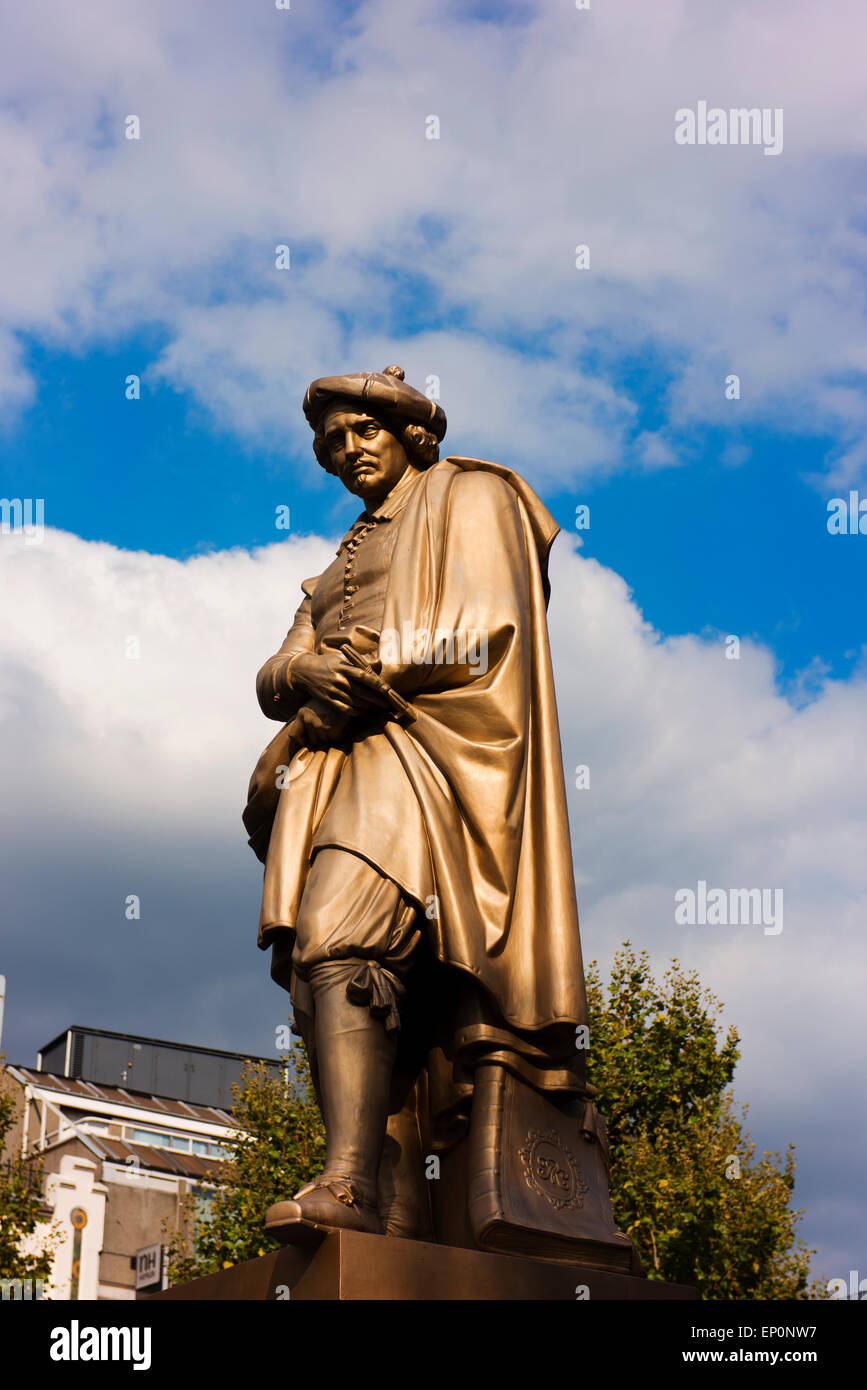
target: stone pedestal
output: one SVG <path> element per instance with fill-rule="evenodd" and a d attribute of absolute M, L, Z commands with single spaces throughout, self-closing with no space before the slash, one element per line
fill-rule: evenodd
<path fill-rule="evenodd" d="M 291 1245 L 257 1259 L 151 1296 L 155 1300 L 410 1300 L 559 1300 L 687 1300 L 697 1298 L 695 1289 L 572 1264 L 557 1263 L 396 1238 L 334 1230 L 309 1245 Z"/>

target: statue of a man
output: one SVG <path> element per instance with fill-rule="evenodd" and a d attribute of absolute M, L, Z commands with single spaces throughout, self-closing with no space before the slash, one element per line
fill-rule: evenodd
<path fill-rule="evenodd" d="M 254 772 L 244 821 L 265 870 L 259 946 L 272 949 L 272 976 L 291 993 L 296 1026 L 305 1041 L 328 1135 L 323 1175 L 267 1214 L 267 1228 L 276 1231 L 297 1222 L 431 1238 L 432 1226 L 424 1163 L 467 1131 L 479 1066 L 495 1064 L 536 1092 L 559 1100 L 587 1096 L 579 1031 L 586 1007 L 564 783 L 546 620 L 548 552 L 559 528 L 530 487 L 510 469 L 470 457 L 437 458 L 447 424 L 441 407 L 405 383 L 400 367 L 313 381 L 303 402 L 318 462 L 364 504 L 325 572 L 302 583 L 304 596 L 282 647 L 259 671 L 256 688 L 263 713 L 284 725 Z M 556 1152 L 544 1171 L 559 1172 Z"/>

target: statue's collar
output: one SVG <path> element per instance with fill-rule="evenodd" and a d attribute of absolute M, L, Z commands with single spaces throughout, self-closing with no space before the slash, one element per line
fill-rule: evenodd
<path fill-rule="evenodd" d="M 379 506 L 375 508 L 373 512 L 363 511 L 357 522 L 366 523 L 372 519 L 378 521 L 386 521 L 391 519 L 404 509 L 408 500 L 409 496 L 424 475 L 409 466 L 399 481 Z"/>
<path fill-rule="evenodd" d="M 418 471 L 408 468 L 400 480 L 379 506 L 372 513 L 365 510 L 359 515 L 344 537 L 337 552 L 338 556 L 359 533 L 370 530 L 373 523 L 387 522 L 399 515 L 405 508 L 411 494 L 424 475 Z"/>

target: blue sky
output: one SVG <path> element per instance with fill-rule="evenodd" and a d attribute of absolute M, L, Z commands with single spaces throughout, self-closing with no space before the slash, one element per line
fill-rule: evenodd
<path fill-rule="evenodd" d="M 774 652 L 783 689 L 814 664 L 836 679 L 850 675 L 867 634 L 863 605 L 866 559 L 861 537 L 829 535 L 827 500 L 849 490 L 816 485 L 835 440 L 740 424 L 732 401 L 733 428 L 698 428 L 671 438 L 684 464 L 653 473 L 627 462 L 612 478 L 592 478 L 568 490 L 550 483 L 539 490 L 564 531 L 575 532 L 576 505 L 590 505 L 590 527 L 580 532 L 585 551 L 624 576 L 647 620 L 666 634 L 712 630 L 755 638 Z M 207 550 L 272 543 L 276 506 L 290 505 L 292 531 L 340 534 L 357 512 L 356 502 L 322 474 L 304 443 L 265 447 L 218 428 L 200 402 L 147 377 L 162 344 L 157 336 L 133 338 L 121 348 L 60 355 L 30 343 L 29 363 L 38 392 L 4 440 L 5 469 L 19 496 L 49 498 L 48 524 L 90 539 L 182 558 Z M 624 377 L 637 412 L 635 432 L 659 427 L 661 382 L 633 371 Z M 145 379 L 140 400 L 126 399 L 125 378 L 134 371 Z M 534 464 L 516 453 L 501 460 L 529 472 Z M 449 431 L 442 452 L 468 452 Z M 743 462 L 728 461 L 736 448 L 746 456 Z M 474 438 L 484 443 L 483 419 Z M 544 419 L 540 420 L 540 449 L 544 447 Z"/>
<path fill-rule="evenodd" d="M 0 234 L 0 496 L 45 499 L 44 544 L 0 536 L 0 714 L 6 751 L 0 849 L 7 912 L 0 969 L 9 979 L 5 1049 L 21 1062 L 72 1022 L 264 1054 L 288 1008 L 254 945 L 261 877 L 239 825 L 248 776 L 271 732 L 253 700 L 254 674 L 289 628 L 303 578 L 321 570 L 358 508 L 316 465 L 300 401 L 312 377 L 399 363 L 419 388 L 435 375 L 449 423 L 444 450 L 508 463 L 532 483 L 559 521 L 550 616 L 584 953 L 605 965 L 626 936 L 649 951 L 658 975 L 675 954 L 721 997 L 744 1042 L 735 1082 L 761 1147 L 797 1143 L 805 1233 L 828 1277 L 867 1266 L 862 1041 L 867 785 L 863 776 L 866 536 L 828 535 L 828 499 L 867 489 L 864 11 L 854 0 L 734 0 L 723 8 L 663 0 L 419 6 L 388 0 L 250 7 L 231 0 L 162 0 L 121 10 L 110 0 L 43 12 L 0 0 L 9 54 L 0 119 L 5 202 Z M 787 925 L 778 937 L 676 926 L 673 893 L 700 880 L 784 890 Z M 675 112 L 701 102 L 784 112 L 783 147 L 677 145 Z M 134 891 L 146 907 L 132 930 L 121 904 Z M 124 659 L 127 634 L 141 634 L 142 660 Z M 589 764 L 592 790 L 574 788 L 572 769 Z M 724 659 L 725 635 L 742 638 L 739 661 Z M 590 505 L 590 530 L 575 532 L 577 505 Z M 128 375 L 141 376 L 141 400 L 124 399 Z M 290 533 L 275 530 L 276 507 L 290 507 Z M 740 400 L 725 398 L 728 374 L 740 377 Z M 140 118 L 140 140 L 124 137 L 129 115 Z M 290 269 L 274 265 L 281 244 L 291 247 Z"/>

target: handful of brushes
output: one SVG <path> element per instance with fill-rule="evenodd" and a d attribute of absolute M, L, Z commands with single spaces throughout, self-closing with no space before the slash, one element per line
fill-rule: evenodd
<path fill-rule="evenodd" d="M 287 730 L 292 738 L 311 747 L 327 747 L 338 744 L 355 716 L 337 708 L 315 695 L 299 711 Z M 416 717 L 410 705 L 379 675 L 379 662 L 373 663 L 348 642 L 340 644 L 339 650 L 345 661 L 373 678 L 365 688 L 375 690 L 387 705 L 394 716 L 413 721 Z M 378 635 L 369 629 L 360 626 L 356 632 L 373 651 L 378 647 Z"/>

